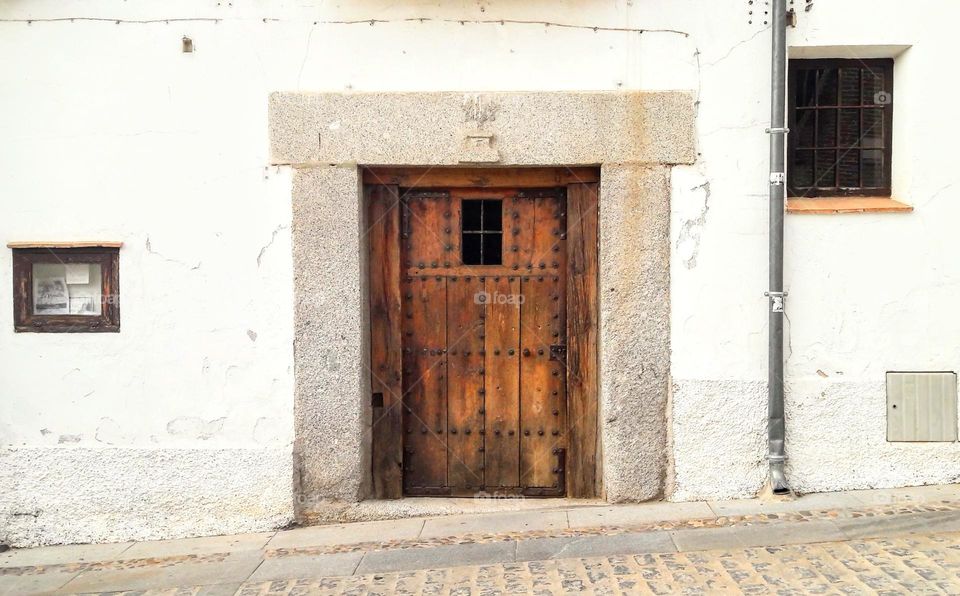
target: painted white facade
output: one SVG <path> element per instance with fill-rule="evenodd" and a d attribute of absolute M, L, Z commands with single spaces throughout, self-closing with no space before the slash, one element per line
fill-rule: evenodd
<path fill-rule="evenodd" d="M 267 166 L 267 97 L 273 91 L 687 90 L 698 94 L 698 162 L 673 170 L 671 286 L 671 500 L 725 498 L 755 495 L 765 480 L 766 407 L 767 143 L 770 38 L 760 7 L 742 1 L 638 0 L 623 2 L 377 2 L 274 4 L 247 2 L 7 1 L 0 7 L 0 240 L 120 240 L 121 331 L 118 335 L 13 333 L 10 250 L 0 255 L 0 375 L 0 539 L 20 544 L 166 537 L 263 529 L 285 524 L 293 515 L 293 322 L 290 171 Z M 895 56 L 893 197 L 916 207 L 912 214 L 787 215 L 787 476 L 803 492 L 957 481 L 960 476 L 960 445 L 947 443 L 895 444 L 885 442 L 884 373 L 888 370 L 957 370 L 960 366 L 960 319 L 954 311 L 960 289 L 960 238 L 952 228 L 960 213 L 960 178 L 949 147 L 960 126 L 952 114 L 960 86 L 948 73 L 952 37 L 947 29 L 960 9 L 948 0 L 925 0 L 908 10 L 894 2 L 827 0 L 806 13 L 798 0 L 799 26 L 787 32 L 792 54 L 813 57 Z M 194 53 L 181 52 L 181 37 L 193 39 Z"/>

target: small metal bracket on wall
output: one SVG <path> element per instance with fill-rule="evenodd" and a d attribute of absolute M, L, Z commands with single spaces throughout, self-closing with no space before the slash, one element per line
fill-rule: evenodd
<path fill-rule="evenodd" d="M 771 306 L 771 312 L 778 313 L 784 313 L 784 303 L 785 297 L 789 294 L 786 292 L 765 292 L 764 295 L 770 298 Z"/>

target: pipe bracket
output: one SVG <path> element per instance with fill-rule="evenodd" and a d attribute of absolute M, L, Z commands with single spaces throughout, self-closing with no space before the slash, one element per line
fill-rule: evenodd
<path fill-rule="evenodd" d="M 769 291 L 764 293 L 764 295 L 770 298 L 771 306 L 771 312 L 778 313 L 784 313 L 784 304 L 785 298 L 788 294 L 787 292 L 779 291 Z"/>

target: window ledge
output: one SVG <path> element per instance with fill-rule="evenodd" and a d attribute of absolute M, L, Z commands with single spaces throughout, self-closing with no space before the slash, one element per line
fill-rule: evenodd
<path fill-rule="evenodd" d="M 33 248 L 121 248 L 124 242 L 104 241 L 84 241 L 62 242 L 26 241 L 20 241 L 18 242 L 11 242 L 7 243 L 7 247 L 12 249 Z"/>
<path fill-rule="evenodd" d="M 887 197 L 842 197 L 838 198 L 813 198 L 809 199 L 793 198 L 787 199 L 786 213 L 809 214 L 832 214 L 912 212 L 914 207 Z"/>

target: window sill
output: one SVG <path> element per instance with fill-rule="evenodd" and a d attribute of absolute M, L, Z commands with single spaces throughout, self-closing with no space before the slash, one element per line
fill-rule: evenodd
<path fill-rule="evenodd" d="M 839 198 L 813 198 L 809 199 L 793 198 L 787 199 L 786 213 L 807 214 L 840 214 L 863 213 L 895 213 L 912 212 L 914 207 L 887 197 L 843 197 Z"/>

